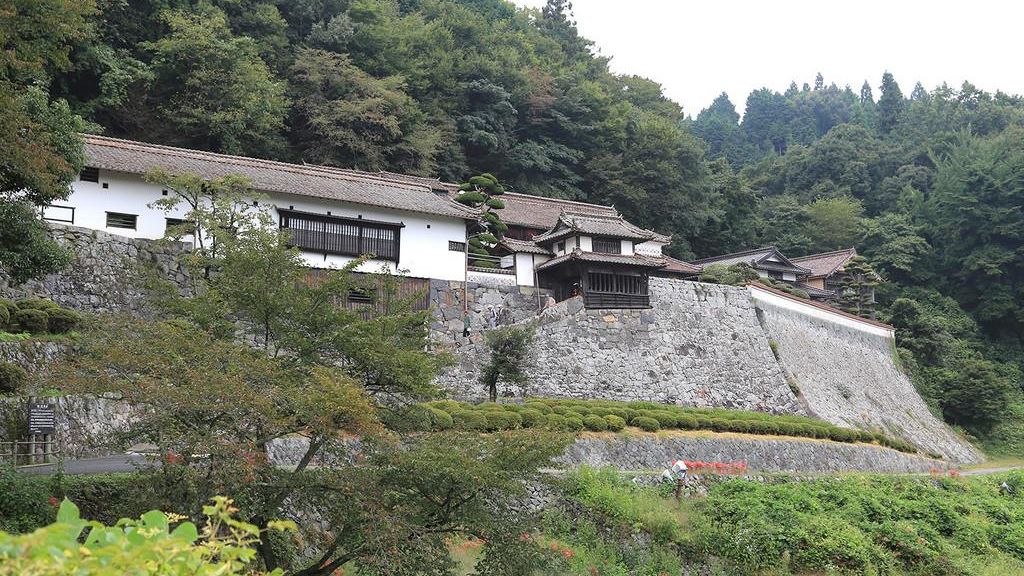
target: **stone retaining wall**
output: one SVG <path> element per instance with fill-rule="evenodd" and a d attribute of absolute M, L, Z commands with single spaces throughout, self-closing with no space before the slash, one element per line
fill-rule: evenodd
<path fill-rule="evenodd" d="M 54 439 L 60 446 L 64 459 L 74 459 L 122 453 L 129 447 L 122 436 L 136 419 L 140 409 L 120 401 L 84 395 L 44 398 L 55 405 L 55 428 Z M 27 420 L 27 397 L 0 398 L 0 412 L 4 412 L 5 420 Z"/>
<path fill-rule="evenodd" d="M 21 367 L 31 374 L 37 374 L 42 372 L 53 362 L 62 357 L 66 350 L 66 346 L 57 342 L 34 340 L 11 342 L 0 342 L 0 362 L 9 362 Z"/>
<path fill-rule="evenodd" d="M 472 282 L 467 283 L 432 279 L 430 283 L 430 302 L 434 312 L 434 319 L 431 326 L 431 336 L 434 341 L 446 347 L 455 348 L 482 342 L 483 333 L 489 326 L 490 309 L 494 310 L 496 315 L 495 326 L 505 326 L 534 318 L 542 308 L 550 291 L 528 286 L 504 285 L 489 285 Z M 468 337 L 464 336 L 464 318 L 467 314 L 470 320 Z"/>
<path fill-rule="evenodd" d="M 924 450 L 960 462 L 980 462 L 983 458 L 980 453 L 959 437 L 938 418 L 933 415 L 906 375 L 899 369 L 894 358 L 894 341 L 854 326 L 829 321 L 801 312 L 800 307 L 785 307 L 758 299 L 758 318 L 767 338 L 774 342 L 780 363 L 790 381 L 796 385 L 810 414 L 841 426 L 884 431 L 889 435 L 908 439 Z"/>
<path fill-rule="evenodd" d="M 65 307 L 86 312 L 124 312 L 143 313 L 147 310 L 146 291 L 137 272 L 146 267 L 151 267 L 181 290 L 187 290 L 189 286 L 188 273 L 175 257 L 188 245 L 182 243 L 129 238 L 100 231 L 77 227 L 50 224 L 51 236 L 74 254 L 71 263 L 63 270 L 15 287 L 8 286 L 0 277 L 0 296 L 11 298 L 34 296 L 46 297 Z"/>
<path fill-rule="evenodd" d="M 524 389 L 505 388 L 506 396 L 522 395 L 623 400 L 646 400 L 698 406 L 727 407 L 778 413 L 803 413 L 757 322 L 753 304 L 746 290 L 742 288 L 653 278 L 651 282 L 651 310 L 584 310 L 581 298 L 570 299 L 544 311 L 532 321 L 536 328 L 529 369 L 529 385 Z M 485 398 L 485 390 L 477 383 L 482 363 L 487 357 L 486 346 L 480 341 L 459 342 L 457 364 L 437 381 L 459 399 L 475 400 Z"/>
<path fill-rule="evenodd" d="M 926 473 L 934 469 L 946 470 L 951 465 L 947 462 L 903 453 L 879 446 L 863 444 L 849 444 L 829 441 L 775 437 L 753 438 L 725 435 L 679 435 L 668 433 L 639 433 L 634 435 L 610 435 L 582 437 L 576 441 L 558 461 L 568 466 L 612 467 L 623 470 L 661 470 L 669 467 L 669 463 L 678 459 L 709 462 L 746 462 L 749 471 L 771 473 L 775 472 L 804 473 L 868 472 L 891 473 Z"/>

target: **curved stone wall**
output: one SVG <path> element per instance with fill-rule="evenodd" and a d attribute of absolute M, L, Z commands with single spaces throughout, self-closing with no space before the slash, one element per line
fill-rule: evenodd
<path fill-rule="evenodd" d="M 767 338 L 772 341 L 786 375 L 798 388 L 801 399 L 810 414 L 838 425 L 873 430 L 881 429 L 890 435 L 906 438 L 925 450 L 959 462 L 977 462 L 983 459 L 979 452 L 959 437 L 931 412 L 908 378 L 895 363 L 893 340 L 852 325 L 833 322 L 802 312 L 799 307 L 779 305 L 785 303 L 769 298 L 756 298 L 759 319 Z"/>

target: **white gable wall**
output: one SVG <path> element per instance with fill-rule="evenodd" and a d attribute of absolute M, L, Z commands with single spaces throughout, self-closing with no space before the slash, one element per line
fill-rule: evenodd
<path fill-rule="evenodd" d="M 398 270 L 412 276 L 450 280 L 464 280 L 464 252 L 449 250 L 448 241 L 466 242 L 466 225 L 462 219 L 371 207 L 303 196 L 273 193 L 265 195 L 259 203 L 282 208 L 346 217 L 405 224 L 400 233 L 400 248 Z M 138 175 L 100 170 L 99 183 L 75 181 L 72 193 L 67 200 L 55 202 L 55 206 L 75 207 L 73 225 L 136 238 L 160 238 L 165 234 L 167 217 L 183 218 L 188 208 L 183 204 L 168 213 L 148 205 L 163 197 L 160 186 L 146 182 Z M 339 267 L 351 261 L 351 257 L 302 252 L 303 258 L 313 267 Z M 110 228 L 106 226 L 107 211 L 138 215 L 136 229 Z M 395 272 L 395 262 L 369 261 L 360 267 L 360 271 L 381 271 L 382 265 Z M 63 221 L 71 210 L 53 210 Z M 280 219 L 274 209 L 275 224 Z"/>

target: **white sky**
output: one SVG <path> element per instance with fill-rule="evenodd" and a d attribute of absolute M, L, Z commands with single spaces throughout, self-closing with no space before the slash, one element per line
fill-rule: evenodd
<path fill-rule="evenodd" d="M 914 0 L 860 0 L 852 3 L 829 0 L 573 0 L 573 10 L 581 35 L 595 42 L 602 55 L 610 56 L 614 72 L 644 76 L 663 84 L 666 94 L 681 104 L 686 114 L 695 115 L 725 90 L 741 114 L 749 91 L 765 86 L 783 92 L 791 81 L 812 84 L 817 71 L 823 74 L 826 84 L 849 85 L 856 91 L 868 79 L 877 100 L 882 72 L 891 70 L 906 96 L 918 80 L 929 90 L 945 81 L 956 88 L 966 79 L 983 90 L 1024 94 L 1024 76 L 1020 64 L 1024 4 L 1009 0 L 934 1 Z M 513 0 L 521 6 L 542 7 L 546 0 Z"/>

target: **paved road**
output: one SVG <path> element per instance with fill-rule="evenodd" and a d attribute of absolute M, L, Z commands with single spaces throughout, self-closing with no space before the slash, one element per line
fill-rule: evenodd
<path fill-rule="evenodd" d="M 131 472 L 141 468 L 154 465 L 145 455 L 137 454 L 123 454 L 110 456 L 64 461 L 62 471 L 66 474 L 95 474 L 125 472 Z M 56 472 L 57 466 L 53 464 L 30 466 L 18 468 L 19 471 L 28 474 L 51 474 Z"/>

